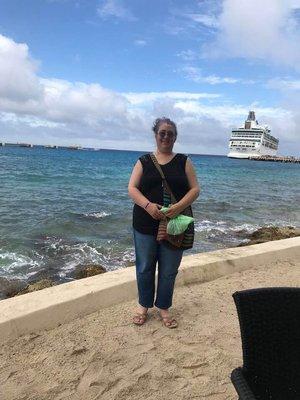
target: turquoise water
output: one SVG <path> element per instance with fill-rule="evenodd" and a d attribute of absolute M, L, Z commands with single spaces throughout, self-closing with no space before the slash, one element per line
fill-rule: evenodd
<path fill-rule="evenodd" d="M 71 279 L 71 273 L 76 266 L 91 263 L 101 264 L 109 270 L 125 267 L 134 261 L 134 256 L 131 229 L 132 202 L 127 195 L 127 184 L 133 165 L 142 153 L 122 151 L 77 151 L 57 149 L 2 147 L 0 153 L 0 277 L 17 278 L 27 280 L 37 279 L 45 275 L 63 283 Z M 204 252 L 236 245 L 245 239 L 247 233 L 266 225 L 287 225 L 300 226 L 300 165 L 230 159 L 223 156 L 192 155 L 191 158 L 196 168 L 201 187 L 201 195 L 194 205 L 196 224 L 196 238 L 193 252 Z"/>

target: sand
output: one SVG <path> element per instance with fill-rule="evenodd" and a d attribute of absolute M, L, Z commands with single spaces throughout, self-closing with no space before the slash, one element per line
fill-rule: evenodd
<path fill-rule="evenodd" d="M 159 319 L 155 310 L 151 311 L 150 318 L 144 326 L 139 327 L 132 324 L 131 319 L 135 305 L 133 301 L 102 310 L 49 331 L 43 331 L 21 337 L 2 346 L 0 366 L 0 398 L 7 400 L 82 399 L 86 400 L 99 399 L 137 400 L 156 399 L 191 399 L 236 400 L 237 396 L 229 378 L 232 369 L 242 364 L 241 345 L 238 321 L 235 307 L 231 295 L 235 291 L 249 288 L 269 286 L 300 286 L 300 263 L 283 262 L 275 262 L 246 271 L 235 273 L 204 284 L 195 284 L 175 289 L 173 312 L 179 323 L 179 328 L 172 330 L 165 328 Z"/>

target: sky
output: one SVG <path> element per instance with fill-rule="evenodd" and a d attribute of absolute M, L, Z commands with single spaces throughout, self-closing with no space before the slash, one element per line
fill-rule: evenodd
<path fill-rule="evenodd" d="M 36 144 L 77 145 L 87 147 L 150 151 L 154 146 L 154 138 L 151 130 L 153 122 L 157 117 L 165 116 L 174 120 L 179 128 L 175 151 L 202 154 L 227 154 L 231 130 L 243 124 L 250 109 L 254 110 L 259 123 L 269 125 L 273 135 L 279 139 L 279 154 L 300 156 L 300 0 L 148 0 L 0 0 L 0 142 L 28 142 Z"/>

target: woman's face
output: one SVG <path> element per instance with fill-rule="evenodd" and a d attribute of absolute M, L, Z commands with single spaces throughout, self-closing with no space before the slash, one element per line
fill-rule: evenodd
<path fill-rule="evenodd" d="M 155 135 L 158 150 L 162 152 L 168 152 L 172 151 L 174 144 L 176 140 L 176 135 L 175 130 L 173 126 L 166 123 L 163 123 L 159 126 L 158 131 Z"/>

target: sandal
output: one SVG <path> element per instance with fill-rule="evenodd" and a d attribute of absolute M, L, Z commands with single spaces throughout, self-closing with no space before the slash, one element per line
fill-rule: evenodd
<path fill-rule="evenodd" d="M 147 318 L 147 313 L 136 313 L 136 315 L 134 315 L 133 319 L 133 323 L 136 325 L 142 325 L 146 322 Z"/>
<path fill-rule="evenodd" d="M 164 317 L 161 316 L 161 319 L 165 327 L 170 328 L 168 329 L 173 329 L 178 327 L 178 323 L 177 323 L 176 319 L 168 316 Z"/>

